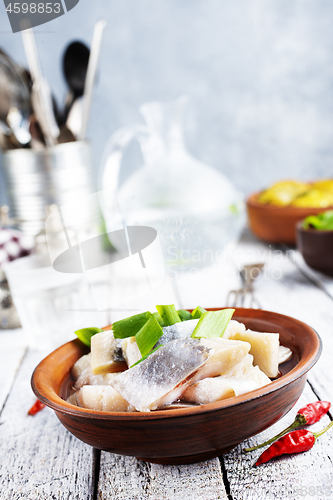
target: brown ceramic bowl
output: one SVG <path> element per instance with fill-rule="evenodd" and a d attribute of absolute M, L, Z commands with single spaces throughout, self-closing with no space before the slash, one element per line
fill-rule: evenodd
<path fill-rule="evenodd" d="M 165 464 L 182 464 L 198 462 L 218 456 L 233 448 L 246 439 L 266 429 L 286 414 L 294 405 L 303 391 L 308 370 L 315 364 L 321 354 L 321 341 L 316 332 L 305 324 L 293 318 L 272 312 L 255 309 L 238 308 L 233 316 L 252 330 L 280 333 L 280 343 L 292 349 L 293 354 L 292 359 L 281 366 L 282 375 L 269 385 L 240 396 L 214 403 L 185 409 L 167 410 L 141 413 L 137 412 L 125 413 L 103 412 L 80 408 L 67 403 L 61 396 L 66 397 L 71 378 L 70 373 L 72 366 L 79 357 L 88 351 L 78 339 L 65 344 L 46 357 L 36 368 L 32 377 L 32 387 L 38 399 L 53 409 L 61 422 L 69 431 L 81 440 L 96 448 L 114 453 L 138 457 L 149 462 Z"/>
<path fill-rule="evenodd" d="M 304 207 L 304 208 L 289 206 L 278 206 L 260 203 L 258 200 L 259 193 L 254 193 L 247 199 L 247 209 L 249 224 L 252 231 L 257 237 L 268 242 L 277 243 L 282 243 L 296 245 L 296 231 L 295 227 L 297 222 L 310 215 L 316 215 L 326 210 L 332 209 L 332 207 L 322 208 L 312 208 Z"/>
<path fill-rule="evenodd" d="M 314 229 L 304 229 L 302 225 L 302 220 L 296 225 L 297 235 L 297 247 L 302 255 L 307 265 L 316 270 L 333 277 L 333 231 L 322 231 Z"/>

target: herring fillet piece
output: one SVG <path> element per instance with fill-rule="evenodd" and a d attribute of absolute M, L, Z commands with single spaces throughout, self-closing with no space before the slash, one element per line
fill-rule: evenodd
<path fill-rule="evenodd" d="M 154 347 L 167 344 L 169 342 L 180 339 L 190 338 L 199 320 L 200 319 L 193 319 L 177 323 L 174 324 L 174 325 L 163 327 L 163 334 Z"/>
<path fill-rule="evenodd" d="M 200 319 L 193 319 L 165 327 L 163 327 L 163 334 L 155 346 L 164 345 L 169 342 L 179 339 L 184 338 L 190 338 L 199 320 Z M 244 325 L 235 320 L 230 320 L 224 333 L 223 338 L 229 339 L 233 335 L 239 332 L 245 332 L 246 329 Z"/>
<path fill-rule="evenodd" d="M 201 345 L 210 350 L 208 359 L 206 363 L 194 376 L 193 382 L 209 377 L 214 377 L 223 374 L 226 370 L 230 369 L 241 361 L 248 353 L 251 347 L 251 345 L 247 342 L 230 340 L 218 337 L 213 337 L 211 338 L 202 338 L 198 339 Z"/>
<path fill-rule="evenodd" d="M 160 348 L 139 364 L 117 376 L 110 384 L 121 396 L 139 411 L 148 411 L 153 410 L 177 400 L 189 385 L 194 375 L 206 362 L 209 356 L 210 349 L 200 344 L 199 339 L 178 339 Z"/>
<path fill-rule="evenodd" d="M 182 400 L 192 402 L 200 405 L 203 404 L 207 404 L 237 396 L 256 389 L 261 386 L 254 381 L 249 379 L 243 378 L 219 376 L 214 378 L 206 378 L 188 387 L 184 394 L 182 396 Z"/>

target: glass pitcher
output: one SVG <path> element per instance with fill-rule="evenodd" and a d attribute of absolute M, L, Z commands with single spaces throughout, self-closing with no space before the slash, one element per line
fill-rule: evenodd
<path fill-rule="evenodd" d="M 103 157 L 100 182 L 104 193 L 111 191 L 115 193 L 119 210 L 126 225 L 146 225 L 155 228 L 158 233 L 169 272 L 181 266 L 184 270 L 212 264 L 221 257 L 229 244 L 237 240 L 243 227 L 245 219 L 243 201 L 243 197 L 226 177 L 214 168 L 197 160 L 188 153 L 184 145 L 181 123 L 182 114 L 187 98 L 183 97 L 168 103 L 153 102 L 142 105 L 140 111 L 147 125 L 134 125 L 120 129 L 111 137 Z M 119 177 L 124 149 L 134 140 L 139 141 L 145 165 L 138 169 L 120 186 Z M 113 211 L 108 209 L 107 193 L 102 208 L 107 228 L 110 232 L 114 228 Z"/>

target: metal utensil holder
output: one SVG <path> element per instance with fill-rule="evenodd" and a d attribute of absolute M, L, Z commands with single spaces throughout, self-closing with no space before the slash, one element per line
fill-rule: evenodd
<path fill-rule="evenodd" d="M 35 236 L 43 229 L 46 213 L 46 207 L 54 204 L 60 207 L 77 199 L 87 196 L 95 191 L 92 173 L 90 149 L 89 143 L 80 141 L 57 145 L 44 151 L 35 151 L 27 149 L 20 149 L 4 152 L 2 165 L 6 184 L 11 218 L 17 221 L 17 227 L 26 234 Z M 84 216 L 84 222 L 88 226 L 100 217 L 87 203 L 87 212 Z"/>

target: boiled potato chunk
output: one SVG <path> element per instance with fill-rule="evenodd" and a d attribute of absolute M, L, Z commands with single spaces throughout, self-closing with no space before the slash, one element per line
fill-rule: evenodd
<path fill-rule="evenodd" d="M 292 351 L 288 348 L 280 345 L 279 348 L 279 364 L 281 364 L 290 359 L 292 355 Z"/>
<path fill-rule="evenodd" d="M 80 357 L 76 362 L 72 368 L 72 374 L 75 379 L 77 379 L 83 374 L 88 371 L 91 372 L 91 353 L 88 354 Z"/>
<path fill-rule="evenodd" d="M 278 373 L 279 355 L 279 333 L 270 333 L 254 332 L 250 330 L 246 330 L 245 332 L 239 332 L 232 335 L 231 339 L 248 342 L 251 344 L 251 348 L 249 352 L 254 357 L 253 364 L 258 366 L 268 377 L 273 378 L 277 377 Z"/>
<path fill-rule="evenodd" d="M 244 378 L 249 379 L 255 382 L 260 387 L 264 386 L 272 382 L 267 375 L 262 371 L 260 370 L 259 366 L 253 366 L 253 357 L 251 354 L 247 354 L 239 363 L 222 374 L 226 377 L 240 378 Z"/>
<path fill-rule="evenodd" d="M 121 371 L 127 368 L 126 364 L 123 359 L 119 340 L 115 339 L 112 331 L 108 330 L 94 335 L 91 339 L 91 370 L 94 375 L 102 374 Z"/>
<path fill-rule="evenodd" d="M 249 351 L 251 347 L 249 343 L 215 337 L 213 338 L 200 338 L 200 344 L 210 349 L 209 356 L 204 366 L 199 370 L 198 374 L 194 377 L 194 381 L 208 377 L 214 377 L 223 373 L 240 362 Z"/>
<path fill-rule="evenodd" d="M 126 362 L 128 367 L 132 367 L 131 366 L 142 358 L 140 351 L 138 347 L 134 335 L 133 337 L 129 337 L 124 339 L 122 343 L 122 348 L 123 356 Z"/>
<path fill-rule="evenodd" d="M 85 385 L 108 385 L 114 377 L 118 375 L 119 372 L 107 373 L 106 374 L 94 375 L 91 370 L 91 353 L 81 357 L 74 365 L 72 369 L 72 374 L 76 381 L 75 380 L 74 389 L 79 389 Z"/>
<path fill-rule="evenodd" d="M 120 395 L 113 387 L 105 385 L 101 386 L 97 385 L 91 386 L 87 385 L 82 387 L 76 394 L 77 401 L 80 407 L 101 411 L 122 412 L 135 411 L 134 407 L 132 406 L 124 399 Z"/>
<path fill-rule="evenodd" d="M 246 328 L 244 324 L 239 322 L 235 320 L 230 320 L 224 333 L 223 338 L 232 338 L 232 334 L 233 336 L 236 332 L 237 333 L 245 332 Z"/>

